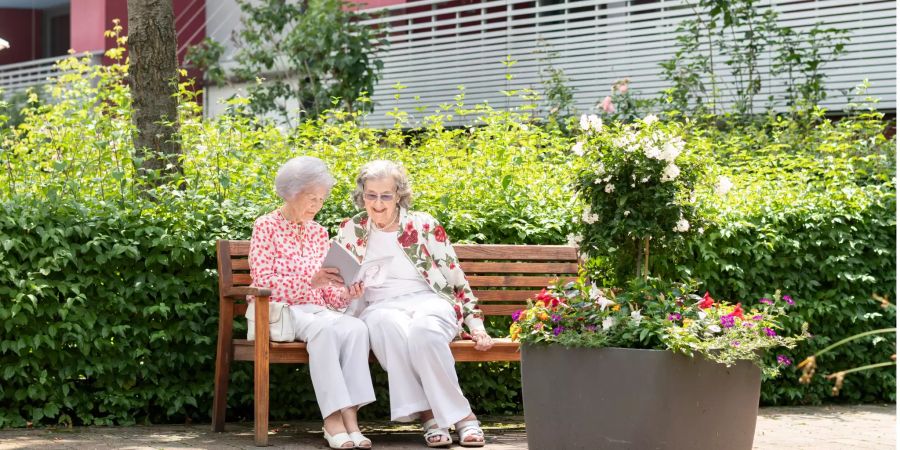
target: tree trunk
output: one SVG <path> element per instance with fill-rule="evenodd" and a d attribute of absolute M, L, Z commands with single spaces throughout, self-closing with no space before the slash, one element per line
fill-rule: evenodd
<path fill-rule="evenodd" d="M 149 184 L 160 185 L 181 173 L 179 158 L 181 152 L 180 145 L 173 137 L 178 130 L 177 117 L 177 101 L 174 95 L 177 91 L 178 78 L 176 48 L 176 38 L 172 0 L 127 0 L 128 22 L 129 70 L 133 100 L 133 121 L 137 131 L 134 140 L 137 156 L 142 159 L 139 170 Z"/>

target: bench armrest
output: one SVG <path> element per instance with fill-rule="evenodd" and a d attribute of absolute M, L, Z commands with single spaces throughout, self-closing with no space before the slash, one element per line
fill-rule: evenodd
<path fill-rule="evenodd" d="M 242 297 L 247 295 L 251 295 L 259 297 L 267 297 L 271 295 L 271 290 L 267 288 L 244 286 L 238 287 L 232 287 L 227 290 L 225 295 L 229 297 Z"/>

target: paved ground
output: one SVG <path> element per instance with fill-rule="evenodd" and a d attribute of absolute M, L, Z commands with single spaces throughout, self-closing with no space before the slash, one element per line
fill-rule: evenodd
<path fill-rule="evenodd" d="M 761 409 L 758 421 L 754 449 L 811 449 L 819 450 L 842 449 L 894 449 L 896 445 L 896 405 L 843 407 L 793 407 Z M 176 425 L 117 427 L 80 427 L 69 429 L 0 430 L 0 450 L 41 448 L 45 449 L 174 449 L 191 448 L 224 449 L 253 448 L 252 425 L 245 423 L 228 424 L 225 434 L 211 433 L 208 425 Z M 316 423 L 298 422 L 274 427 L 269 443 L 279 448 L 318 449 L 327 448 Z M 484 420 L 488 439 L 486 449 L 501 450 L 528 449 L 522 417 L 504 417 L 497 420 Z M 363 428 L 379 449 L 424 449 L 419 432 L 411 427 L 400 427 L 390 424 L 366 423 Z"/>

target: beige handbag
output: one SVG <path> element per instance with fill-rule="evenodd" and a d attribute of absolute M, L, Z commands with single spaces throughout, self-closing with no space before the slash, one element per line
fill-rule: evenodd
<path fill-rule="evenodd" d="M 283 302 L 269 302 L 269 315 L 270 341 L 279 342 L 290 342 L 295 340 L 295 333 L 293 323 L 290 312 L 290 305 Z M 248 322 L 248 340 L 255 340 L 255 302 L 249 304 L 245 316 Z"/>

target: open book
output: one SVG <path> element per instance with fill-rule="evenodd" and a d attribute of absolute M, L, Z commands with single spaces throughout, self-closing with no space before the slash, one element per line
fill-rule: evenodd
<path fill-rule="evenodd" d="M 362 281 L 365 287 L 371 287 L 380 285 L 386 278 L 388 270 L 388 266 L 394 257 L 388 256 L 366 260 L 362 263 L 359 263 L 356 257 L 343 247 L 333 240 L 322 266 L 323 267 L 332 267 L 338 269 L 347 287 L 354 283 Z"/>

